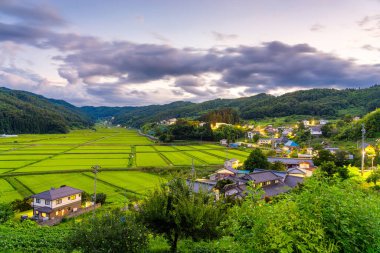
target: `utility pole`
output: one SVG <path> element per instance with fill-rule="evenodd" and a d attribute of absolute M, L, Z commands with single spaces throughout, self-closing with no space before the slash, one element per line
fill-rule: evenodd
<path fill-rule="evenodd" d="M 363 176 L 364 172 L 364 161 L 365 157 L 364 142 L 365 136 L 366 130 L 365 132 L 364 124 L 362 124 L 362 130 L 361 128 L 362 136 L 362 153 L 361 168 L 361 176 Z"/>
<path fill-rule="evenodd" d="M 195 180 L 196 176 L 196 174 L 194 164 L 194 158 L 192 158 L 192 172 L 193 182 Z"/>
<path fill-rule="evenodd" d="M 96 187 L 97 177 L 97 173 L 99 173 L 99 169 L 102 168 L 98 165 L 95 165 L 91 167 L 92 169 L 92 173 L 94 173 L 94 197 L 93 214 L 93 218 L 95 218 L 96 206 Z"/>

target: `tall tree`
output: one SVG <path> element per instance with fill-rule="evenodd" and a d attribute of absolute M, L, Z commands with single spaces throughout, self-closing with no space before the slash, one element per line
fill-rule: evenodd
<path fill-rule="evenodd" d="M 264 169 L 268 169 L 270 165 L 270 164 L 268 161 L 266 156 L 262 153 L 261 149 L 254 149 L 250 154 L 246 161 L 244 163 L 244 169 L 252 171 L 257 168 Z"/>
<path fill-rule="evenodd" d="M 215 238 L 219 236 L 219 232 L 217 228 L 224 216 L 225 211 L 221 203 L 214 201 L 214 197 L 205 192 L 196 193 L 192 191 L 191 187 L 187 185 L 185 181 L 181 179 L 175 179 L 154 190 L 146 200 L 140 205 L 139 217 L 142 222 L 155 233 L 159 234 L 163 234 L 166 239 L 170 242 L 172 252 L 176 252 L 177 248 L 177 243 L 180 238 L 191 238 L 195 240 L 210 239 Z"/>

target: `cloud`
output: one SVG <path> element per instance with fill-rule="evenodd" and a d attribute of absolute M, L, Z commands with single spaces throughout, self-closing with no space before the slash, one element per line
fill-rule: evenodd
<path fill-rule="evenodd" d="M 151 32 L 152 36 L 159 41 L 165 44 L 169 44 L 170 42 L 170 40 L 161 34 L 160 34 L 156 32 Z"/>
<path fill-rule="evenodd" d="M 212 34 L 215 40 L 220 41 L 233 40 L 238 38 L 239 36 L 235 34 L 227 34 L 214 31 L 212 31 Z"/>
<path fill-rule="evenodd" d="M 364 31 L 371 33 L 373 37 L 379 37 L 380 35 L 380 15 L 369 15 L 371 16 L 366 16 L 357 22 L 358 26 Z"/>
<path fill-rule="evenodd" d="M 310 27 L 310 31 L 315 32 L 321 31 L 321 30 L 325 29 L 325 26 L 322 25 L 317 23 L 318 24 L 315 24 Z"/>
<path fill-rule="evenodd" d="M 372 46 L 373 45 L 365 44 L 367 45 L 363 45 L 362 48 L 369 51 L 380 51 L 380 48 Z"/>
<path fill-rule="evenodd" d="M 64 20 L 55 9 L 46 4 L 42 5 L 36 5 L 31 2 L 30 1 L 27 5 L 15 0 L 2 0 L 0 3 L 0 15 L 4 15 L 8 16 L 17 17 L 19 22 L 24 24 L 33 25 L 54 26 L 58 26 L 63 25 L 66 23 Z"/>
<path fill-rule="evenodd" d="M 55 32 L 49 22 L 54 25 L 64 25 L 65 21 L 57 14 L 46 9 L 39 10 L 21 7 L 10 1 L 6 1 L 8 7 L 2 12 L 19 18 L 20 22 L 12 23 L 0 22 L 0 42 L 5 42 L 11 45 L 27 45 L 42 49 L 53 49 L 57 55 L 52 57 L 58 65 L 57 72 L 65 83 L 58 83 L 14 66 L 0 69 L 0 82 L 9 87 L 25 89 L 58 98 L 63 98 L 78 104 L 144 104 L 169 102 L 175 96 L 197 101 L 219 97 L 226 97 L 246 95 L 262 92 L 280 92 L 294 89 L 364 87 L 379 83 L 380 79 L 380 65 L 361 65 L 354 61 L 340 58 L 332 54 L 325 53 L 307 44 L 290 45 L 279 41 L 266 42 L 259 45 L 246 45 L 217 48 L 177 48 L 166 44 L 162 45 L 124 41 L 105 41 L 97 37 L 71 33 Z M 367 16 L 358 23 L 364 28 L 379 25 L 380 16 Z M 235 39 L 236 35 L 213 32 L 215 39 L 220 40 Z M 363 48 L 370 50 L 376 49 L 366 44 Z M 157 34 L 157 40 L 163 35 Z M 162 36 L 161 41 L 167 39 Z"/>

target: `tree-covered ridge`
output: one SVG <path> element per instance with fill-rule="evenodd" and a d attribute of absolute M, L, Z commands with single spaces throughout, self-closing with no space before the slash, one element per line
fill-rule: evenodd
<path fill-rule="evenodd" d="M 224 108 L 222 109 L 214 110 L 209 112 L 205 114 L 200 117 L 200 120 L 214 124 L 218 122 L 221 122 L 231 124 L 235 124 L 239 123 L 240 120 L 237 111 L 231 108 Z"/>
<path fill-rule="evenodd" d="M 298 91 L 289 93 L 279 96 L 274 96 L 266 94 L 260 94 L 253 96 L 234 99 L 217 99 L 200 103 L 185 102 L 181 101 L 163 105 L 154 105 L 138 107 L 87 107 L 82 109 L 94 118 L 115 116 L 115 123 L 120 124 L 126 124 L 131 126 L 138 127 L 148 122 L 156 122 L 164 119 L 185 117 L 194 118 L 198 118 L 213 111 L 228 108 L 232 108 L 238 112 L 241 119 L 261 119 L 267 117 L 278 117 L 294 115 L 304 115 L 326 117 L 337 117 L 349 114 L 361 116 L 375 109 L 380 106 L 380 85 L 376 85 L 372 87 L 363 89 L 347 89 L 343 90 L 331 89 L 315 89 Z"/>
<path fill-rule="evenodd" d="M 66 133 L 72 128 L 86 128 L 91 126 L 92 124 L 91 120 L 76 107 L 64 101 L 58 100 L 51 100 L 44 97 L 29 92 L 12 90 L 5 88 L 0 88 L 0 132 L 10 134 L 14 133 L 18 134 L 23 133 Z"/>

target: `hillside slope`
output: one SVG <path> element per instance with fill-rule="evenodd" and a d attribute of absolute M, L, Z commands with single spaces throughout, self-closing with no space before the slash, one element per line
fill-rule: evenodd
<path fill-rule="evenodd" d="M 14 134 L 27 133 L 65 133 L 74 128 L 87 128 L 93 125 L 92 124 L 91 120 L 78 108 L 64 101 L 44 98 L 46 97 L 23 91 L 12 90 L 0 87 L 0 133 Z"/>
<path fill-rule="evenodd" d="M 261 119 L 267 117 L 278 117 L 294 115 L 305 115 L 327 117 L 338 117 L 346 114 L 363 115 L 375 109 L 380 106 L 380 84 L 372 87 L 364 89 L 347 89 L 343 90 L 329 89 L 315 89 L 298 91 L 289 93 L 279 96 L 274 96 L 266 94 L 260 94 L 253 96 L 234 99 L 217 99 L 201 103 L 181 102 L 176 102 L 164 105 L 154 105 L 139 107 L 119 107 L 117 111 L 109 107 L 104 107 L 97 112 L 103 112 L 102 116 L 115 116 L 115 123 L 138 127 L 147 122 L 152 122 L 175 117 L 189 117 L 196 118 L 212 110 L 224 108 L 233 108 L 239 112 L 239 116 L 244 119 Z M 113 113 L 108 115 L 104 112 Z M 94 119 L 97 116 L 93 115 Z"/>

